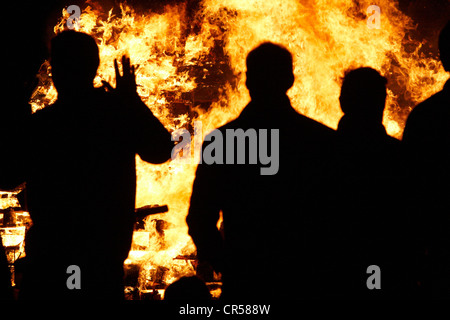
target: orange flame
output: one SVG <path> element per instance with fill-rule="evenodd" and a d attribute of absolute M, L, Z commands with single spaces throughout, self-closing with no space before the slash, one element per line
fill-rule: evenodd
<path fill-rule="evenodd" d="M 322 1 L 230 0 L 203 0 L 194 17 L 187 15 L 186 4 L 167 5 L 162 13 L 147 12 L 140 15 L 127 5 L 120 6 L 120 13 L 106 12 L 99 6 L 94 4 L 83 9 L 77 30 L 93 35 L 99 45 L 101 62 L 95 82 L 99 87 L 102 80 L 112 81 L 114 77 L 113 61 L 125 53 L 130 55 L 132 63 L 140 66 L 137 75 L 138 91 L 144 102 L 171 132 L 179 128 L 192 128 L 195 120 L 202 122 L 203 134 L 237 117 L 250 98 L 245 87 L 245 59 L 248 52 L 262 42 L 270 41 L 283 45 L 293 53 L 296 82 L 288 93 L 295 110 L 335 129 L 342 114 L 339 107 L 340 79 L 349 67 L 369 66 L 378 70 L 388 78 L 388 96 L 384 119 L 388 133 L 400 138 L 406 117 L 413 106 L 441 88 L 447 77 L 439 61 L 421 56 L 420 51 L 422 44 L 408 38 L 409 32 L 414 29 L 413 21 L 399 10 L 397 1 L 388 0 L 377 1 L 381 11 L 379 29 L 370 29 L 367 24 L 369 1 L 359 1 L 359 5 L 347 0 Z M 144 280 L 157 265 L 169 268 L 165 282 L 169 283 L 179 276 L 193 273 L 193 267 L 187 262 L 173 260 L 177 255 L 193 253 L 195 249 L 187 232 L 185 221 L 196 167 L 196 163 L 152 165 L 137 158 L 137 206 L 152 204 L 168 204 L 170 211 L 160 218 L 170 223 L 165 235 L 166 247 L 160 248 L 151 239 L 143 252 L 130 251 L 130 260 L 142 262 Z M 204 81 L 218 63 L 226 64 L 233 75 L 214 85 L 218 88 L 210 108 L 200 107 L 200 99 L 191 98 L 201 87 L 208 88 Z M 47 63 L 41 69 L 40 84 L 36 89 L 30 102 L 34 111 L 56 101 L 56 92 L 49 80 L 50 70 Z M 64 9 L 62 19 L 55 29 L 55 33 L 62 31 L 69 15 Z M 173 107 L 176 102 L 187 107 L 185 112 L 174 112 Z M 149 220 L 147 229 L 150 239 L 154 233 Z M 412 52 L 405 52 L 405 45 L 415 48 Z M 197 73 L 193 76 L 192 67 L 197 67 Z M 220 56 L 223 61 L 214 61 Z"/>

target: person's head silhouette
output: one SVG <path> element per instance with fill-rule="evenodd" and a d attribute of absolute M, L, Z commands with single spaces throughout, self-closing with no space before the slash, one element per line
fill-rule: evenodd
<path fill-rule="evenodd" d="M 341 89 L 341 93 L 339 99 L 341 108 L 345 115 L 376 122 L 381 123 L 385 106 L 386 94 L 386 89 L 387 79 L 379 74 L 379 72 L 369 67 L 365 67 L 356 69 L 346 72 Z"/>
<path fill-rule="evenodd" d="M 250 52 L 247 57 L 246 62 L 247 68 L 246 77 L 246 85 L 249 90 L 252 99 L 276 95 L 285 94 L 289 88 L 291 88 L 294 82 L 293 65 L 292 56 L 288 50 L 278 45 L 269 42 L 265 42 Z"/>
<path fill-rule="evenodd" d="M 439 40 L 439 46 L 440 58 L 445 70 L 450 73 L 450 19 L 440 33 Z"/>
<path fill-rule="evenodd" d="M 93 87 L 93 81 L 96 75 L 99 64 L 99 52 L 98 47 L 94 39 L 85 33 L 68 30 L 60 33 L 51 40 L 51 51 L 50 62 L 52 69 L 52 79 L 59 96 L 68 95 L 73 96 Z"/>

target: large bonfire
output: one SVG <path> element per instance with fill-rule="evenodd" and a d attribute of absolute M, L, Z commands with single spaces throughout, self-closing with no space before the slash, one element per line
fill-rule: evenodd
<path fill-rule="evenodd" d="M 342 77 L 346 69 L 363 66 L 369 66 L 378 70 L 389 79 L 387 104 L 383 121 L 389 134 L 400 139 L 406 118 L 413 106 L 442 87 L 446 77 L 440 62 L 420 54 L 422 43 L 411 39 L 410 33 L 414 28 L 412 20 L 398 9 L 398 2 L 390 0 L 377 1 L 381 11 L 378 28 L 372 28 L 367 24 L 372 12 L 366 9 L 373 3 L 363 0 L 358 3 L 345 0 L 321 1 L 277 0 L 205 0 L 196 5 L 194 12 L 185 2 L 166 6 L 159 12 L 137 12 L 125 4 L 112 10 L 91 2 L 81 9 L 81 16 L 75 26 L 77 30 L 93 35 L 99 45 L 101 62 L 95 82 L 100 87 L 102 79 L 112 83 L 114 78 L 113 61 L 125 54 L 129 55 L 133 64 L 139 65 L 137 73 L 138 92 L 144 102 L 174 136 L 178 129 L 188 129 L 193 135 L 195 127 L 200 139 L 192 139 L 192 161 L 188 163 L 170 162 L 160 165 L 150 165 L 137 158 L 137 207 L 153 204 L 167 204 L 170 212 L 146 218 L 145 230 L 135 231 L 134 244 L 127 263 L 140 266 L 140 288 L 152 285 L 159 271 L 160 281 L 167 285 L 180 276 L 193 274 L 194 270 L 191 258 L 195 255 L 195 248 L 188 235 L 185 221 L 196 167 L 195 151 L 206 133 L 238 116 L 250 99 L 245 86 L 245 59 L 248 52 L 262 42 L 269 41 L 283 45 L 293 54 L 296 80 L 288 94 L 296 111 L 335 129 L 341 116 L 338 99 Z M 39 84 L 30 100 L 34 112 L 56 101 L 57 95 L 52 83 L 50 66 L 46 61 L 39 72 Z M 54 29 L 55 34 L 65 29 L 70 13 L 63 9 L 61 21 Z"/>

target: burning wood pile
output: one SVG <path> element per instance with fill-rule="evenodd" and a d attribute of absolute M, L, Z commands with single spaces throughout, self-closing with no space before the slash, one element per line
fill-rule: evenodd
<path fill-rule="evenodd" d="M 16 282 L 14 265 L 15 261 L 24 256 L 25 252 L 25 235 L 32 223 L 29 213 L 23 209 L 19 201 L 21 189 L 20 189 L 9 192 L 0 192 L 0 234 L 8 262 L 13 284 Z"/>
<path fill-rule="evenodd" d="M 186 275 L 195 273 L 199 274 L 197 269 L 198 261 L 195 252 L 191 252 L 189 247 L 181 249 L 182 254 L 171 257 L 164 251 L 170 249 L 170 240 L 166 238 L 166 231 L 173 227 L 170 223 L 161 218 L 152 218 L 151 215 L 167 211 L 167 206 L 147 206 L 136 210 L 137 214 L 137 220 L 133 237 L 133 243 L 129 258 L 125 262 L 125 295 L 127 299 L 134 300 L 161 300 L 164 294 L 165 288 L 171 283 L 177 279 Z M 207 284 L 211 291 L 214 292 L 217 298 L 220 294 L 220 276 L 212 272 L 209 274 L 201 274 L 202 278 L 208 280 Z"/>
<path fill-rule="evenodd" d="M 127 299 L 136 300 L 161 300 L 165 289 L 171 282 L 187 274 L 195 272 L 198 263 L 195 253 L 189 253 L 189 250 L 180 250 L 188 254 L 180 254 L 171 258 L 164 257 L 159 254 L 164 252 L 171 247 L 166 238 L 165 231 L 171 228 L 171 224 L 161 217 L 152 219 L 152 215 L 168 212 L 168 206 L 146 206 L 141 208 L 136 209 L 136 219 L 135 230 L 133 236 L 133 243 L 129 258 L 125 262 L 125 294 Z M 216 289 L 220 289 L 220 279 L 218 276 L 204 275 L 212 280 L 208 285 L 212 290 Z M 165 258 L 165 262 L 160 260 Z"/>
<path fill-rule="evenodd" d="M 294 108 L 301 113 L 335 129 L 342 114 L 338 102 L 340 80 L 345 70 L 352 67 L 369 66 L 381 71 L 390 81 L 384 123 L 390 136 L 401 137 L 405 119 L 412 106 L 432 94 L 443 85 L 446 75 L 437 57 L 424 53 L 423 44 L 413 38 L 414 25 L 412 20 L 398 9 L 398 3 L 389 0 L 377 1 L 382 12 L 380 29 L 368 28 L 367 21 L 370 14 L 365 10 L 373 3 L 369 1 L 351 1 L 339 0 L 328 2 L 259 0 L 243 1 L 204 0 L 196 3 L 189 1 L 168 5 L 157 11 L 137 11 L 126 5 L 110 9 L 92 1 L 81 9 L 81 15 L 75 26 L 77 30 L 90 34 L 96 39 L 100 50 L 100 66 L 94 84 L 100 88 L 102 79 L 111 83 L 114 76 L 113 61 L 125 54 L 129 55 L 133 64 L 138 65 L 137 75 L 138 92 L 142 99 L 168 130 L 187 129 L 193 134 L 194 121 L 201 121 L 203 131 L 199 133 L 202 138 L 211 130 L 237 117 L 249 99 L 245 84 L 245 57 L 249 51 L 264 41 L 270 41 L 284 45 L 293 53 L 296 79 L 294 86 L 288 93 Z M 159 298 L 164 288 L 179 277 L 193 274 L 196 268 L 195 247 L 187 233 L 186 218 L 196 167 L 195 161 L 181 164 L 170 162 L 159 165 L 146 164 L 137 157 L 137 213 L 142 215 L 136 224 L 132 249 L 126 262 L 128 298 Z M 33 112 L 56 101 L 56 91 L 51 81 L 51 71 L 48 62 L 44 62 L 38 74 L 38 84 L 30 100 Z M 64 9 L 61 20 L 54 28 L 55 34 L 64 30 L 70 14 Z M 150 203 L 165 203 L 171 211 L 151 212 L 166 208 L 145 206 Z M 3 212 L 3 228 L 8 222 L 8 213 Z M 414 95 L 404 93 L 405 88 Z M 219 278 L 212 276 L 215 284 Z"/>

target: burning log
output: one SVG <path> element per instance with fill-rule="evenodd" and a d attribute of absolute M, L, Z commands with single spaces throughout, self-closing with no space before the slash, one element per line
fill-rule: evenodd
<path fill-rule="evenodd" d="M 166 205 L 161 205 L 163 206 L 157 205 L 148 205 L 136 209 L 135 211 L 136 221 L 140 221 L 147 217 L 147 216 L 162 213 L 168 212 L 168 206 Z"/>
<path fill-rule="evenodd" d="M 135 209 L 135 217 L 136 221 L 135 226 L 135 230 L 144 230 L 145 228 L 145 218 L 151 215 L 159 214 L 160 213 L 164 213 L 168 211 L 168 206 L 166 205 L 161 206 L 159 205 L 148 205 Z"/>
<path fill-rule="evenodd" d="M 191 254 L 187 255 L 178 255 L 174 258 L 172 259 L 187 260 L 185 261 L 190 260 L 194 260 L 194 261 L 198 260 L 197 256 L 194 254 Z"/>

